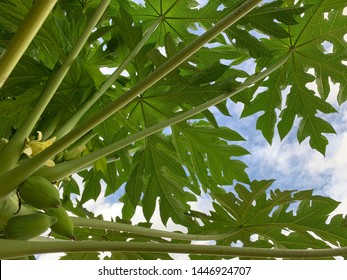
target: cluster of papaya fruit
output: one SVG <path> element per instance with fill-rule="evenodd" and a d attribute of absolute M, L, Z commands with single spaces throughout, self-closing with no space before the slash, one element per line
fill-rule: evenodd
<path fill-rule="evenodd" d="M 74 241 L 74 226 L 72 221 L 66 210 L 62 205 L 57 188 L 45 178 L 38 176 L 31 176 L 18 187 L 17 193 L 20 201 L 24 200 L 24 203 L 30 205 L 36 209 L 41 210 L 32 214 L 22 215 L 16 215 L 8 220 L 5 231 L 5 235 L 7 239 L 16 239 L 27 240 L 40 235 L 50 228 L 55 233 L 69 238 Z"/>

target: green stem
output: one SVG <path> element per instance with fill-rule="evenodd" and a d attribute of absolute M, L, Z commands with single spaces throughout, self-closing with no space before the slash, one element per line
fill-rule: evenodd
<path fill-rule="evenodd" d="M 43 24 L 56 3 L 58 0 L 36 0 L 33 5 L 17 31 L 11 40 L 6 48 L 5 52 L 1 55 L 0 60 L 0 88 L 1 88 L 24 53 Z"/>
<path fill-rule="evenodd" d="M 55 167 L 50 167 L 44 166 L 38 169 L 34 174 L 35 175 L 44 177 L 48 179 L 51 175 L 52 178 L 57 178 L 59 179 L 54 179 L 51 181 L 58 181 L 64 178 L 65 177 L 61 177 L 57 176 L 57 174 L 61 174 L 60 167 L 62 163 L 58 163 Z M 76 170 L 75 169 L 70 172 L 71 173 L 65 172 L 65 174 L 70 174 L 79 172 L 86 169 L 93 168 L 93 162 L 90 162 L 90 163 Z M 106 162 L 109 163 L 115 162 L 119 160 L 119 156 L 115 155 L 110 155 L 106 157 Z M 132 154 L 141 149 L 143 149 L 139 146 L 129 150 L 129 154 Z"/>
<path fill-rule="evenodd" d="M 9 170 L 16 165 L 22 152 L 25 138 L 28 137 L 32 130 L 35 126 L 41 115 L 58 88 L 75 60 L 85 44 L 88 38 L 104 13 L 108 6 L 111 0 L 103 0 L 100 4 L 87 24 L 82 34 L 64 61 L 60 68 L 58 68 L 56 72 L 54 71 L 46 85 L 38 101 L 27 119 L 25 119 L 23 123 L 11 139 L 11 140 L 1 152 L 0 170 L 0 174 Z"/>
<path fill-rule="evenodd" d="M 115 222 L 105 221 L 97 219 L 90 219 L 78 217 L 71 217 L 75 227 L 87 227 L 103 229 L 111 230 L 116 231 L 122 231 L 137 234 L 154 237 L 168 238 L 180 240 L 218 240 L 223 239 L 231 235 L 228 233 L 219 234 L 211 235 L 199 235 L 187 234 L 171 232 L 160 230 L 136 226 Z"/>
<path fill-rule="evenodd" d="M 12 240 L 0 239 L 0 259 L 5 259 L 37 254 L 64 252 L 66 253 L 79 252 L 92 252 L 103 251 L 126 252 L 174 253 L 195 254 L 217 256 L 246 257 L 261 258 L 282 258 L 305 259 L 324 258 L 338 256 L 347 256 L 347 247 L 328 249 L 315 249 L 311 250 L 303 249 L 269 249 L 241 247 L 235 247 L 212 245 L 200 245 L 182 244 L 160 243 L 132 242 L 112 241 L 58 241 L 54 242 L 38 241 L 32 241 Z"/>
<path fill-rule="evenodd" d="M 63 110 L 62 110 L 54 116 L 53 120 L 49 122 L 42 132 L 43 138 L 42 136 L 42 141 L 45 141 L 49 139 L 49 137 L 51 137 L 53 133 L 54 132 L 61 121 L 63 116 L 64 116 L 65 112 L 64 108 Z"/>
<path fill-rule="evenodd" d="M 294 50 L 290 50 L 288 53 L 272 66 L 261 72 L 251 76 L 240 86 L 232 91 L 221 94 L 217 97 L 198 106 L 190 110 L 173 117 L 127 137 L 121 140 L 77 159 L 61 163 L 52 168 L 46 168 L 41 173 L 40 171 L 35 175 L 44 175 L 48 180 L 52 181 L 59 180 L 89 165 L 93 162 L 99 159 L 115 152 L 139 140 L 158 132 L 167 127 L 176 124 L 189 118 L 215 105 L 240 92 L 250 86 L 262 80 L 273 72 L 280 68 L 289 58 Z"/>
<path fill-rule="evenodd" d="M 97 136 L 98 135 L 91 130 L 86 134 L 84 135 L 75 142 L 70 146 L 67 148 L 70 150 L 72 150 L 81 146 L 83 146 L 87 144 L 90 140 Z"/>
<path fill-rule="evenodd" d="M 0 183 L 2 187 L 0 189 L 0 197 L 4 196 L 12 190 L 26 178 L 32 174 L 42 166 L 47 161 L 86 133 L 130 102 L 137 96 L 145 91 L 187 59 L 207 43 L 257 6 L 262 0 L 248 0 L 222 19 L 207 31 L 169 59 L 148 76 L 119 98 L 107 106 L 101 111 L 74 129 L 51 146 L 37 155 L 32 159 L 19 165 L 5 174 L 0 174 Z"/>
<path fill-rule="evenodd" d="M 157 28 L 164 18 L 160 17 L 157 21 L 155 21 L 151 27 L 147 31 L 139 42 L 132 51 L 117 69 L 113 73 L 107 80 L 105 83 L 103 83 L 99 90 L 96 92 L 94 94 L 70 119 L 57 130 L 54 134 L 58 139 L 65 135 L 73 129 L 78 122 L 83 116 L 102 95 L 106 92 L 109 87 L 111 87 L 116 80 L 129 64 L 136 56 L 148 39 L 153 33 Z"/>

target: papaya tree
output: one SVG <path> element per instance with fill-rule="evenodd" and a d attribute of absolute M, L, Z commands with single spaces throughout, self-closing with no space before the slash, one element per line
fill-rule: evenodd
<path fill-rule="evenodd" d="M 327 135 L 336 132 L 326 116 L 339 110 L 330 101 L 332 83 L 338 85 L 337 103 L 341 106 L 347 99 L 346 82 L 347 34 L 346 2 L 339 0 L 234 0 L 228 1 L 164 0 L 129 1 L 105 0 L 27 0 L 0 0 L 0 138 L 0 257 L 4 259 L 19 258 L 33 259 L 36 254 L 60 252 L 65 254 L 61 259 L 98 259 L 100 252 L 110 252 L 107 259 L 172 259 L 171 253 L 185 253 L 192 259 L 248 258 L 327 259 L 347 256 L 347 237 L 346 218 L 341 214 L 332 214 L 340 202 L 309 190 L 273 188 L 274 179 L 251 180 L 243 157 L 250 153 L 243 145 L 246 141 L 241 132 L 219 124 L 217 115 L 235 122 L 228 106 L 230 102 L 243 105 L 242 117 L 257 116 L 256 128 L 271 145 L 276 132 L 283 140 L 293 128 L 294 121 L 300 121 L 296 132 L 298 143 L 308 139 L 311 148 L 324 155 L 328 144 Z M 88 209 L 85 204 L 100 197 L 112 198 L 112 203 L 122 204 L 121 212 L 108 220 Z M 159 213 L 162 225 L 176 224 L 181 230 L 159 230 L 150 222 L 155 213 Z M 206 211 L 192 207 L 193 203 L 206 196 L 211 200 L 211 209 Z M 135 212 L 141 210 L 144 220 L 134 224 Z M 315 82 L 316 91 L 306 85 Z M 195 241 L 206 241 L 206 245 L 196 245 Z"/>

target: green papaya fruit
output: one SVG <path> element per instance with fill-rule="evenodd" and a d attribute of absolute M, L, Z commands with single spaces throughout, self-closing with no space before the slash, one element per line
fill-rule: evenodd
<path fill-rule="evenodd" d="M 27 203 L 39 209 L 43 209 L 43 210 L 51 208 L 56 208 L 60 206 L 61 202 L 57 188 L 53 184 L 43 177 L 39 176 L 32 176 L 25 180 L 19 187 L 19 194 L 22 199 Z"/>
<path fill-rule="evenodd" d="M 45 213 L 49 215 L 53 216 L 57 218 L 57 222 L 52 225 L 51 227 L 52 231 L 59 235 L 65 236 L 72 240 L 75 240 L 74 231 L 74 225 L 70 217 L 64 207 L 60 207 L 58 208 L 53 208 L 45 210 Z"/>
<path fill-rule="evenodd" d="M 33 214 L 23 215 L 19 216 L 15 216 L 8 220 L 5 233 L 7 239 L 14 239 L 27 240 L 38 236 L 43 233 L 50 228 L 50 226 L 57 222 L 57 217 L 51 216 L 41 213 L 35 213 Z"/>

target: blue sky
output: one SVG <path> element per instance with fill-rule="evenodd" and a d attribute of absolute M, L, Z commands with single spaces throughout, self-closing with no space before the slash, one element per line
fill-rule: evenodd
<path fill-rule="evenodd" d="M 231 120 L 226 118 L 219 118 L 219 123 L 232 128 L 239 132 L 247 141 L 244 146 L 252 154 L 249 156 L 245 156 L 244 161 L 249 165 L 248 172 L 252 179 L 277 179 L 273 186 L 284 189 L 314 189 L 316 194 L 331 196 L 335 199 L 342 202 L 340 209 L 343 213 L 347 213 L 347 176 L 345 175 L 347 168 L 347 160 L 345 156 L 347 149 L 347 122 L 346 103 L 339 107 L 336 101 L 338 86 L 333 85 L 330 100 L 339 113 L 324 116 L 333 126 L 338 134 L 330 134 L 326 135 L 329 141 L 325 157 L 309 146 L 308 139 L 299 144 L 296 138 L 296 133 L 298 126 L 298 122 L 296 120 L 291 132 L 282 142 L 276 132 L 271 146 L 263 137 L 260 131 L 256 130 L 256 122 L 258 115 L 240 119 L 240 114 L 243 106 L 229 102 L 229 110 L 233 117 Z"/>

